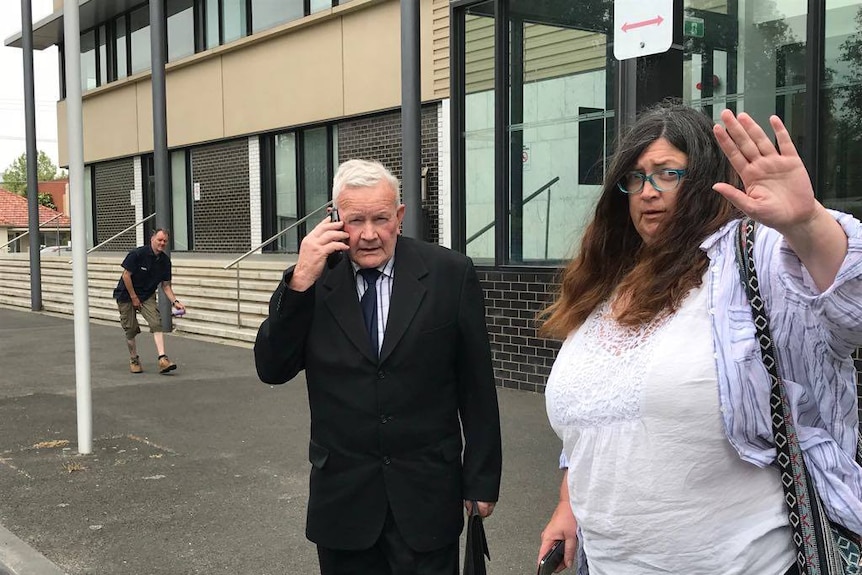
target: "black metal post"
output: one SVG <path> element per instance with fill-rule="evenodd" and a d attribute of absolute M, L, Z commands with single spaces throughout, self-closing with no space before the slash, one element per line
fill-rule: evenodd
<path fill-rule="evenodd" d="M 33 58 L 33 37 L 31 0 L 22 0 L 21 3 L 25 106 L 26 158 L 29 244 L 31 311 L 42 311 L 39 215 L 38 186 L 37 174 L 38 160 L 36 145 L 35 102 Z"/>
<path fill-rule="evenodd" d="M 402 125 L 402 197 L 406 207 L 402 228 L 402 233 L 406 236 L 424 240 L 422 220 L 421 187 L 421 94 L 420 27 L 420 0 L 401 0 L 401 61 L 402 95 L 401 117 Z"/>
<path fill-rule="evenodd" d="M 167 145 L 166 82 L 165 66 L 166 62 L 166 20 L 163 0 L 150 0 L 150 27 L 152 86 L 153 132 L 155 184 L 156 227 L 170 230 L 172 226 L 169 169 L 169 161 Z M 159 306 L 163 330 L 172 331 L 171 303 L 160 289 Z M 165 251 L 171 250 L 169 244 Z"/>

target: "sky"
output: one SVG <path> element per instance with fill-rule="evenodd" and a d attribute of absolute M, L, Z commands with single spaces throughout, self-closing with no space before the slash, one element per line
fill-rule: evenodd
<path fill-rule="evenodd" d="M 21 2 L 16 0 L 0 0 L 0 69 L 0 172 L 6 169 L 12 161 L 26 151 L 25 128 L 23 54 L 22 49 L 5 46 L 5 39 L 21 31 Z M 58 159 L 57 124 L 56 105 L 59 98 L 59 64 L 57 47 L 42 51 L 34 50 L 34 84 L 35 88 L 37 149 L 44 151 L 57 165 Z M 52 13 L 53 0 L 32 0 L 32 22 L 37 22 Z"/>

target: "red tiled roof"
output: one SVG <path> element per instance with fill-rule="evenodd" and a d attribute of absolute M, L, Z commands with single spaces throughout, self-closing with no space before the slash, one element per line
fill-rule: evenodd
<path fill-rule="evenodd" d="M 27 198 L 0 188 L 0 226 L 4 227 L 21 228 L 27 228 L 29 219 Z M 40 205 L 39 208 L 39 214 L 40 224 L 45 222 L 58 215 L 62 216 L 51 224 L 58 222 L 60 227 L 70 227 L 70 218 L 53 209 Z"/>

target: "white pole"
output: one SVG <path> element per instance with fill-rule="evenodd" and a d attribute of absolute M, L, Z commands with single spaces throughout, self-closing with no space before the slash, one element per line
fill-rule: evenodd
<path fill-rule="evenodd" d="M 71 223 L 73 266 L 74 328 L 78 438 L 78 453 L 83 454 L 92 454 L 92 401 L 91 394 L 89 312 L 87 273 L 86 209 L 84 183 L 82 101 L 81 89 L 79 0 L 64 0 L 64 23 L 66 102 Z"/>

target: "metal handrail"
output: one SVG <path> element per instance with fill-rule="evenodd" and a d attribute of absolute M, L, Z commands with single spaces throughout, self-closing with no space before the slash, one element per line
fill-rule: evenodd
<path fill-rule="evenodd" d="M 521 206 L 525 205 L 530 201 L 560 180 L 560 176 L 556 176 L 542 186 L 521 202 Z M 472 235 L 465 241 L 465 246 L 495 226 L 496 222 L 492 220 L 491 222 Z M 547 257 L 547 243 L 548 237 L 549 223 L 546 219 L 546 259 Z M 550 205 L 550 193 L 549 191 L 548 206 Z"/>
<path fill-rule="evenodd" d="M 99 249 L 108 243 L 131 230 L 155 217 L 156 213 L 150 215 L 131 225 L 114 235 L 95 246 L 87 250 L 85 254 L 89 254 Z M 71 264 L 74 260 L 69 260 L 67 263 Z"/>
<path fill-rule="evenodd" d="M 26 236 L 31 232 L 28 230 L 23 233 L 10 240 L 2 245 L 0 245 L 0 249 L 2 249 Z M 64 216 L 65 215 L 61 213 L 41 223 L 37 227 L 37 229 Z M 57 227 L 58 239 L 59 237 L 59 225 Z"/>
<path fill-rule="evenodd" d="M 223 267 L 224 271 L 236 265 L 237 301 L 237 326 L 241 328 L 241 308 L 240 263 L 246 258 L 256 252 L 272 243 L 280 237 L 306 221 L 312 216 L 333 204 L 332 200 L 330 200 L 291 224 L 291 225 L 278 232 L 257 246 L 253 248 Z"/>

